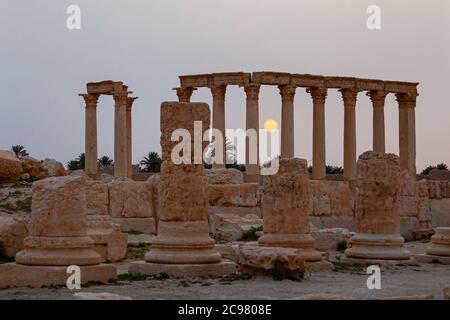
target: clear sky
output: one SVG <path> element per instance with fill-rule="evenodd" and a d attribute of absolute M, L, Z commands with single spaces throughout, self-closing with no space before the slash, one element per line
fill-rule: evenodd
<path fill-rule="evenodd" d="M 179 85 L 178 75 L 232 71 L 274 71 L 349 76 L 420 82 L 416 114 L 417 132 L 417 165 L 419 170 L 429 164 L 444 162 L 450 165 L 450 0 L 420 1 L 416 0 L 128 0 L 17 0 L 0 2 L 0 149 L 8 149 L 13 144 L 23 144 L 35 158 L 51 157 L 66 162 L 84 151 L 84 102 L 77 94 L 85 91 L 85 82 L 109 79 L 123 81 L 141 98 L 134 103 L 133 120 L 133 161 L 137 162 L 150 151 L 159 151 L 159 108 L 162 101 L 175 100 L 177 95 L 170 89 Z M 342 166 L 343 148 L 343 102 L 336 90 L 330 90 L 326 104 L 326 123 L 327 163 Z M 312 161 L 312 101 L 303 89 L 297 89 L 295 105 L 295 156 Z M 99 155 L 113 155 L 113 98 L 102 96 L 98 110 Z M 369 98 L 360 93 L 357 108 L 357 154 L 371 148 L 372 134 L 372 112 Z M 228 87 L 226 103 L 226 121 L 228 129 L 245 127 L 245 94 L 240 87 Z M 260 98 L 260 127 L 268 119 L 281 120 L 281 104 L 277 87 L 262 87 Z M 390 94 L 386 102 L 386 129 L 387 151 L 398 153 L 398 111 L 394 96 Z M 71 3 L 81 7 L 81 30 L 67 30 L 66 25 L 66 9 Z M 367 30 L 368 5 L 377 5 L 381 8 L 382 30 Z M 192 100 L 211 103 L 210 90 L 202 89 L 194 93 Z"/>

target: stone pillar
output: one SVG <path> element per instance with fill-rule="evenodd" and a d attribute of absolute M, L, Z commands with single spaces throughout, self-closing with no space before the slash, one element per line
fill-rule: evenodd
<path fill-rule="evenodd" d="M 450 264 L 450 227 L 440 227 L 435 229 L 435 233 L 431 238 L 431 245 L 425 250 L 428 255 L 436 256 L 447 257 L 447 264 Z"/>
<path fill-rule="evenodd" d="M 213 99 L 213 120 L 212 125 L 213 129 L 221 130 L 223 137 L 223 144 L 222 149 L 223 159 L 223 163 L 219 164 L 213 163 L 213 168 L 225 168 L 226 160 L 227 159 L 226 154 L 225 126 L 225 101 L 226 85 L 221 85 L 217 86 L 210 87 L 212 93 Z"/>
<path fill-rule="evenodd" d="M 37 287 L 55 285 L 65 285 L 68 277 L 67 267 L 71 265 L 81 266 L 81 284 L 90 281 L 97 281 L 106 283 L 117 275 L 116 267 L 109 265 L 101 265 L 101 255 L 95 250 L 94 242 L 87 234 L 86 189 L 85 191 L 86 175 L 81 176 L 76 175 L 50 178 L 35 182 L 32 187 L 33 199 L 31 218 L 29 224 L 29 235 L 24 241 L 24 249 L 16 254 L 15 259 L 16 263 L 0 265 L 0 287 L 26 286 Z"/>
<path fill-rule="evenodd" d="M 296 87 L 288 85 L 279 85 L 279 89 L 282 100 L 281 141 L 281 158 L 294 158 L 294 100 Z"/>
<path fill-rule="evenodd" d="M 400 214 L 399 210 L 400 188 L 400 169 L 398 156 L 392 154 L 378 153 L 369 151 L 360 155 L 357 166 L 356 195 L 356 235 L 351 238 L 352 247 L 345 251 L 346 257 L 361 259 L 402 260 L 409 259 L 409 252 L 403 248 L 404 239 L 400 236 Z"/>
<path fill-rule="evenodd" d="M 248 134 L 246 140 L 246 163 L 245 182 L 259 182 L 259 97 L 260 85 L 254 84 L 243 86 L 246 94 L 246 130 L 252 129 L 256 131 L 256 146 L 250 146 Z M 255 163 L 250 163 L 251 159 L 256 159 Z M 256 154 L 251 154 L 252 149 Z"/>
<path fill-rule="evenodd" d="M 344 178 L 351 181 L 355 180 L 356 176 L 356 117 L 355 110 L 358 91 L 354 89 L 341 89 L 340 91 L 342 95 L 344 103 L 344 174 Z"/>
<path fill-rule="evenodd" d="M 326 152 L 325 129 L 325 102 L 327 94 L 327 88 L 311 88 L 306 91 L 311 94 L 313 101 L 313 168 L 312 179 L 326 179 Z"/>
<path fill-rule="evenodd" d="M 291 158 L 281 158 L 279 161 L 279 170 L 275 175 L 269 176 L 264 176 L 264 191 L 262 197 L 263 226 L 264 234 L 259 238 L 258 242 L 260 246 L 295 248 L 303 249 L 302 254 L 306 261 L 321 261 L 322 254 L 314 249 L 315 242 L 310 233 L 309 214 L 311 210 L 308 172 L 307 164 L 306 160 Z"/>
<path fill-rule="evenodd" d="M 126 117 L 127 139 L 127 177 L 130 178 L 132 177 L 132 106 L 133 102 L 138 98 L 136 97 L 129 97 L 127 98 L 126 107 Z"/>
<path fill-rule="evenodd" d="M 415 121 L 415 111 L 417 94 L 397 93 L 396 95 L 399 106 L 399 139 L 400 161 L 401 170 L 406 170 L 415 176 L 416 172 L 416 144 Z"/>
<path fill-rule="evenodd" d="M 194 121 L 202 121 L 202 133 L 209 129 L 210 119 L 209 105 L 202 103 L 191 103 L 165 102 L 161 104 L 161 146 L 163 158 L 160 176 L 160 207 L 159 214 L 158 235 L 153 241 L 151 250 L 145 255 L 146 262 L 136 262 L 131 265 L 129 272 L 133 274 L 157 274 L 164 272 L 176 276 L 199 276 L 220 275 L 234 273 L 236 268 L 234 263 L 226 262 L 221 262 L 221 254 L 214 249 L 215 241 L 209 237 L 208 216 L 209 199 L 208 194 L 208 180 L 202 164 L 174 164 L 170 156 L 173 149 L 179 142 L 171 140 L 171 135 L 174 130 L 181 128 L 188 130 L 194 137 Z M 191 151 L 198 147 L 195 141 L 191 139 Z M 209 142 L 203 141 L 203 150 Z M 194 159 L 194 152 L 191 152 L 191 163 Z"/>
<path fill-rule="evenodd" d="M 97 158 L 98 160 L 97 141 L 97 104 L 99 96 L 98 94 L 81 94 L 85 101 L 85 170 L 86 174 L 91 175 L 96 175 L 98 172 L 98 165 Z"/>
<path fill-rule="evenodd" d="M 197 90 L 196 88 L 188 87 L 184 88 L 175 88 L 177 96 L 178 96 L 179 100 L 179 102 L 190 102 L 190 101 L 193 91 Z"/>
<path fill-rule="evenodd" d="M 366 93 L 370 98 L 372 102 L 373 106 L 373 151 L 378 152 L 385 152 L 385 125 L 384 112 L 385 100 L 388 92 L 384 91 L 370 91 Z"/>
<path fill-rule="evenodd" d="M 128 98 L 126 93 L 118 93 L 113 96 L 115 103 L 115 116 L 114 139 L 114 176 L 119 177 L 127 177 L 128 175 L 127 162 L 128 164 L 127 155 L 127 121 L 126 117 L 127 109 L 127 100 Z"/>

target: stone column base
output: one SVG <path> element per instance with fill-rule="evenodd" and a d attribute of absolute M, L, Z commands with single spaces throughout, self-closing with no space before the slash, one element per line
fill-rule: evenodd
<path fill-rule="evenodd" d="M 433 256 L 437 256 L 450 257 L 450 227 L 440 227 L 436 229 L 435 234 L 431 238 L 431 246 L 426 249 L 426 254 Z"/>
<path fill-rule="evenodd" d="M 358 233 L 351 238 L 351 245 L 353 246 L 345 251 L 345 256 L 348 258 L 374 260 L 406 260 L 410 259 L 410 252 L 403 248 L 404 240 L 400 235 L 392 234 L 372 234 Z"/>
<path fill-rule="evenodd" d="M 16 254 L 15 261 L 20 264 L 27 265 L 54 266 L 83 265 L 98 265 L 101 261 L 101 255 L 95 251 L 94 242 L 90 237 L 38 237 L 30 236 L 24 239 L 24 249 Z"/>
<path fill-rule="evenodd" d="M 413 257 L 420 263 L 438 263 L 446 265 L 450 265 L 450 256 L 441 256 L 425 254 L 418 254 Z"/>
<path fill-rule="evenodd" d="M 151 250 L 145 256 L 145 260 L 152 263 L 171 264 L 205 264 L 218 263 L 222 260 L 220 253 L 214 250 L 215 241 L 209 237 L 208 224 L 206 220 L 204 221 L 160 221 L 158 231 L 158 236 L 153 240 Z"/>
<path fill-rule="evenodd" d="M 0 288 L 17 287 L 31 287 L 54 286 L 66 285 L 67 279 L 71 275 L 67 273 L 67 266 L 35 266 L 23 265 L 15 263 L 0 264 Z M 117 271 L 115 266 L 106 264 L 98 264 L 100 265 L 86 266 L 80 266 L 81 274 L 81 284 L 84 284 L 93 281 L 106 284 L 111 280 L 117 278 Z"/>
<path fill-rule="evenodd" d="M 314 248 L 315 241 L 313 237 L 309 234 L 276 234 L 264 233 L 258 240 L 259 246 L 268 247 L 273 247 L 288 248 L 299 249 L 303 258 L 307 261 L 318 261 L 322 260 L 323 253 L 318 251 Z"/>
<path fill-rule="evenodd" d="M 133 275 L 143 274 L 144 275 L 157 275 L 161 273 L 166 273 L 171 276 L 178 277 L 219 277 L 237 273 L 237 265 L 232 261 L 223 261 L 216 263 L 192 264 L 175 264 L 153 263 L 142 261 L 132 262 L 129 267 L 129 273 Z"/>

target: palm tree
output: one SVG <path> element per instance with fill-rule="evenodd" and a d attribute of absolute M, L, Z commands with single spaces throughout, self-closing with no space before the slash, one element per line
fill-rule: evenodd
<path fill-rule="evenodd" d="M 98 159 L 98 163 L 103 167 L 108 167 L 113 165 L 113 159 L 109 158 L 111 157 L 105 155 Z"/>
<path fill-rule="evenodd" d="M 17 157 L 20 158 L 24 157 L 29 156 L 29 155 L 24 146 L 20 145 L 14 145 L 11 147 L 11 151 L 14 152 Z"/>
<path fill-rule="evenodd" d="M 85 154 L 83 153 L 81 153 L 76 159 L 72 160 L 70 160 L 67 164 L 68 169 L 72 171 L 83 169 L 85 168 Z"/>
<path fill-rule="evenodd" d="M 160 167 L 162 162 L 161 158 L 157 152 L 149 152 L 148 156 L 143 158 L 144 159 L 140 161 L 140 165 L 143 166 L 143 167 L 142 171 L 147 172 L 160 172 Z"/>

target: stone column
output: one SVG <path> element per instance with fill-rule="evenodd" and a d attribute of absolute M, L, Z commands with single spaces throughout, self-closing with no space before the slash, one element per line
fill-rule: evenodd
<path fill-rule="evenodd" d="M 358 91 L 354 89 L 341 89 L 340 91 L 342 95 L 344 103 L 344 175 L 343 173 L 345 179 L 353 181 L 356 177 L 356 117 L 355 110 Z"/>
<path fill-rule="evenodd" d="M 175 88 L 177 96 L 178 96 L 179 100 L 179 102 L 190 102 L 190 101 L 193 91 L 197 90 L 196 88 L 188 87 L 184 88 Z"/>
<path fill-rule="evenodd" d="M 246 139 L 246 163 L 245 182 L 259 182 L 259 97 L 260 85 L 254 84 L 243 86 L 246 94 L 246 130 L 253 129 L 256 133 L 256 146 L 250 146 L 250 140 L 247 134 Z M 251 162 L 257 162 L 255 163 L 249 163 Z M 255 153 L 257 154 L 250 154 Z M 257 161 L 250 161 L 255 160 Z"/>
<path fill-rule="evenodd" d="M 399 139 L 400 161 L 401 170 L 406 170 L 415 176 L 416 172 L 416 144 L 415 121 L 415 111 L 417 94 L 397 93 L 396 95 L 399 106 Z"/>
<path fill-rule="evenodd" d="M 372 102 L 373 106 L 373 151 L 378 152 L 385 152 L 385 126 L 384 111 L 385 101 L 386 97 L 389 92 L 383 91 L 370 91 L 366 93 L 370 98 Z"/>
<path fill-rule="evenodd" d="M 85 170 L 86 174 L 91 175 L 96 175 L 98 172 L 98 165 L 97 161 L 98 157 L 97 144 L 97 104 L 99 96 L 98 94 L 81 94 L 85 101 Z"/>
<path fill-rule="evenodd" d="M 130 178 L 132 177 L 132 108 L 133 102 L 138 98 L 136 97 L 129 97 L 127 98 L 126 107 L 126 117 L 127 139 L 127 177 Z"/>
<path fill-rule="evenodd" d="M 115 103 L 115 108 L 114 147 L 114 176 L 119 177 L 127 177 L 128 173 L 127 164 L 127 123 L 126 119 L 127 99 L 127 93 L 119 93 L 113 95 Z"/>
<path fill-rule="evenodd" d="M 133 274 L 157 274 L 164 272 L 176 276 L 204 276 L 229 274 L 235 272 L 235 263 L 221 262 L 221 254 L 214 249 L 215 241 L 209 237 L 208 216 L 208 179 L 205 173 L 203 164 L 174 164 L 170 156 L 173 149 L 179 142 L 171 140 L 171 135 L 174 130 L 181 128 L 188 130 L 194 137 L 194 121 L 202 121 L 202 133 L 209 129 L 210 119 L 209 105 L 203 103 L 192 103 L 164 102 L 161 106 L 161 146 L 163 158 L 160 177 L 160 204 L 158 234 L 153 241 L 151 250 L 145 255 L 145 262 L 136 262 L 131 265 L 129 272 Z M 191 163 L 193 162 L 196 143 L 191 138 Z M 199 147 L 206 147 L 208 143 L 204 141 Z"/>
<path fill-rule="evenodd" d="M 227 159 L 226 154 L 225 126 L 225 101 L 226 85 L 221 85 L 217 86 L 210 87 L 212 93 L 213 99 L 213 120 L 212 125 L 213 129 L 221 130 L 223 137 L 223 147 L 222 145 L 223 163 L 218 164 L 213 163 L 213 168 L 225 168 L 226 160 Z"/>
<path fill-rule="evenodd" d="M 282 106 L 281 141 L 281 158 L 294 158 L 294 100 L 296 87 L 288 85 L 279 85 L 279 89 L 282 100 Z"/>
<path fill-rule="evenodd" d="M 327 94 L 327 88 L 311 88 L 306 91 L 311 94 L 313 101 L 313 168 L 312 179 L 326 179 L 326 152 L 325 129 L 325 102 Z"/>
<path fill-rule="evenodd" d="M 314 249 L 315 242 L 310 233 L 309 215 L 310 209 L 310 201 L 309 182 L 307 164 L 307 160 L 292 158 L 281 158 L 279 161 L 279 170 L 275 175 L 269 176 L 264 176 L 264 191 L 262 197 L 263 224 L 264 234 L 259 238 L 258 242 L 260 246 L 295 248 L 302 249 L 302 255 L 306 261 L 320 261 L 322 254 Z"/>
<path fill-rule="evenodd" d="M 351 238 L 352 247 L 344 252 L 348 258 L 367 259 L 401 260 L 409 259 L 409 252 L 403 248 L 404 239 L 400 236 L 400 213 L 399 209 L 400 189 L 400 169 L 398 156 L 393 154 L 379 153 L 369 151 L 360 155 L 357 166 L 356 209 L 355 215 L 356 221 L 356 235 Z"/>

